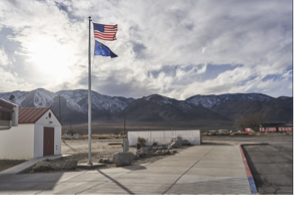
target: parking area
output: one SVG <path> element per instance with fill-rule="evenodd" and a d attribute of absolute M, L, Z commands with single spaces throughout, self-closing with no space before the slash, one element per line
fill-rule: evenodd
<path fill-rule="evenodd" d="M 255 182 L 259 194 L 293 194 L 293 156 L 282 150 L 274 146 L 270 145 L 244 145 L 243 149 Z"/>
<path fill-rule="evenodd" d="M 259 194 L 293 194 L 293 136 L 203 136 L 203 141 L 211 140 L 218 141 L 229 141 L 244 142 L 248 143 L 253 142 L 260 142 L 269 143 L 266 145 L 244 145 L 243 149 L 251 171 Z"/>

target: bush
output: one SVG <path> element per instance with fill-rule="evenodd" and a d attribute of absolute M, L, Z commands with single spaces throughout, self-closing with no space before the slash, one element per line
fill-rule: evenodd
<path fill-rule="evenodd" d="M 157 146 L 158 144 L 154 139 L 152 146 Z"/>
<path fill-rule="evenodd" d="M 183 141 L 181 140 L 184 139 L 180 136 L 177 136 L 177 140 Z"/>
<path fill-rule="evenodd" d="M 190 144 L 188 140 L 186 139 L 184 139 L 183 142 L 184 145 L 189 145 Z"/>
<path fill-rule="evenodd" d="M 147 141 L 145 138 L 139 137 L 138 138 L 138 143 L 142 145 L 143 147 Z"/>

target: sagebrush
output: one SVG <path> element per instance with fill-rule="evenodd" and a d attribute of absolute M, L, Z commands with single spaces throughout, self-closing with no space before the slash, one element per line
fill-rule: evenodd
<path fill-rule="evenodd" d="M 137 139 L 139 144 L 141 144 L 143 147 L 147 141 L 147 139 L 141 137 L 137 137 L 139 138 Z"/>

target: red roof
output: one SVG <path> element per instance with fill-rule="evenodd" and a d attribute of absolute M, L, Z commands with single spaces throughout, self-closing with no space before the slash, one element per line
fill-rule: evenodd
<path fill-rule="evenodd" d="M 45 113 L 51 108 L 49 107 L 33 107 L 31 108 L 21 108 L 19 111 L 18 123 L 21 124 L 35 123 Z"/>

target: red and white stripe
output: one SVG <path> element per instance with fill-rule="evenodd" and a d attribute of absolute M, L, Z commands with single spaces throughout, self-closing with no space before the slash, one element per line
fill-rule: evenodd
<path fill-rule="evenodd" d="M 94 30 L 94 34 L 95 38 L 101 39 L 102 40 L 111 41 L 116 40 L 117 24 L 115 25 L 104 25 L 104 33 L 101 32 L 97 30 Z"/>

